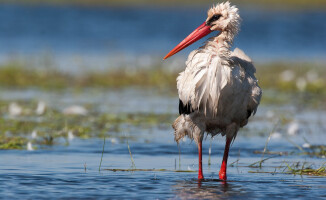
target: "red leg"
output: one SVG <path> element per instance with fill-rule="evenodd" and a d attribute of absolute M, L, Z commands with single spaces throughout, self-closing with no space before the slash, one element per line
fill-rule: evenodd
<path fill-rule="evenodd" d="M 223 159 L 219 174 L 219 178 L 222 180 L 227 180 L 227 172 L 226 174 L 227 166 L 227 162 L 229 150 L 230 144 L 232 140 L 228 138 L 227 137 L 226 142 L 224 153 Z"/>
<path fill-rule="evenodd" d="M 198 161 L 199 159 L 199 163 L 198 178 L 199 180 L 204 179 L 202 168 L 202 142 L 201 140 L 198 144 L 198 154 L 199 158 Z"/>

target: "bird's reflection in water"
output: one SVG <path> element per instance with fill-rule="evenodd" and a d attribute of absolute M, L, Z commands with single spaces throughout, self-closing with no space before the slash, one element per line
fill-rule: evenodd
<path fill-rule="evenodd" d="M 231 182 L 227 182 L 216 179 L 206 179 L 204 180 L 186 180 L 178 182 L 177 184 L 173 186 L 173 190 L 175 191 L 176 195 L 176 199 L 215 199 L 233 197 L 239 197 L 246 192 L 240 187 L 242 186 L 235 184 Z"/>

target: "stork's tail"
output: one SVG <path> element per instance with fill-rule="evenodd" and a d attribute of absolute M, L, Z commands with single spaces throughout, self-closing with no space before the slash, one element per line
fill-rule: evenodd
<path fill-rule="evenodd" d="M 189 115 L 182 114 L 175 120 L 172 126 L 174 128 L 175 132 L 174 131 L 175 140 L 178 144 L 180 140 L 186 136 L 193 140 L 197 143 L 203 139 L 205 129 L 196 123 L 194 123 Z"/>

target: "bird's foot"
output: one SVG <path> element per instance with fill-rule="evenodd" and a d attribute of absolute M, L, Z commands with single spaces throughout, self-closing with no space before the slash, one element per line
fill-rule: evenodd
<path fill-rule="evenodd" d="M 225 181 L 227 180 L 227 177 L 226 172 L 221 172 L 220 170 L 219 175 L 219 179 Z"/>

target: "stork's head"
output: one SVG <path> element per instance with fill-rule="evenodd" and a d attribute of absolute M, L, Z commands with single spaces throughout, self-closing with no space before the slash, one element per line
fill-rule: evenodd
<path fill-rule="evenodd" d="M 163 58 L 166 59 L 180 51 L 213 31 L 228 32 L 228 35 L 232 37 L 238 32 L 239 27 L 240 17 L 238 13 L 238 9 L 234 6 L 231 6 L 229 2 L 227 2 L 218 4 L 214 6 L 208 10 L 208 15 L 206 21 L 196 29 L 180 43 L 171 51 Z"/>
<path fill-rule="evenodd" d="M 209 9 L 207 14 L 208 16 L 206 20 L 206 26 L 210 26 L 210 30 L 213 31 L 226 31 L 231 32 L 235 34 L 238 32 L 240 17 L 238 13 L 238 8 L 234 7 L 236 6 L 231 6 L 229 2 L 227 1 L 228 2 L 218 4 Z"/>

